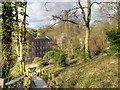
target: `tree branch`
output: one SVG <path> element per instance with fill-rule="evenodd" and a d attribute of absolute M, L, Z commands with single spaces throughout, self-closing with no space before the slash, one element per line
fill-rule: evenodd
<path fill-rule="evenodd" d="M 71 20 L 66 20 L 58 16 L 53 16 L 53 19 L 56 19 L 54 18 L 59 19 L 62 21 L 66 21 L 70 22 L 74 24 L 79 24 Z"/>
<path fill-rule="evenodd" d="M 54 25 L 48 26 L 48 27 L 52 29 L 52 27 L 61 22 L 63 21 L 59 21 L 53 24 Z"/>
<path fill-rule="evenodd" d="M 47 12 L 48 11 L 49 11 L 46 6 L 47 6 L 48 2 L 49 3 L 48 0 L 47 1 L 47 2 L 45 2 L 44 6 Z"/>
<path fill-rule="evenodd" d="M 87 7 L 88 11 L 87 22 L 86 24 L 88 24 L 88 27 L 91 19 L 91 0 L 88 0 L 87 5 L 88 3 L 88 9 Z"/>
<path fill-rule="evenodd" d="M 83 6 L 81 4 L 81 0 L 78 0 L 79 7 L 80 7 L 82 11 L 82 15 L 85 22 L 86 23 L 87 22 L 85 12 Z"/>

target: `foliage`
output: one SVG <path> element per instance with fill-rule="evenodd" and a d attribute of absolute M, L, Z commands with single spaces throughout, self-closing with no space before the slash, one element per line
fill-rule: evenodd
<path fill-rule="evenodd" d="M 57 50 L 55 51 L 50 51 L 45 54 L 43 58 L 42 64 L 44 65 L 48 65 L 50 63 L 54 63 L 54 65 L 60 67 L 58 66 L 62 67 L 66 66 L 68 62 L 67 61 L 67 54 L 66 54 L 61 50 Z"/>
<path fill-rule="evenodd" d="M 49 62 L 53 62 L 55 51 L 50 51 L 46 53 L 45 54 L 43 58 L 42 64 L 44 65 L 48 65 Z"/>
<path fill-rule="evenodd" d="M 11 68 L 10 76 L 12 79 L 18 77 L 20 75 L 21 75 L 20 69 L 20 65 L 18 61 L 17 61 L 12 69 Z"/>
<path fill-rule="evenodd" d="M 69 52 L 70 55 L 69 55 L 71 59 L 78 57 L 80 54 L 80 50 L 81 46 L 82 46 L 80 41 L 79 40 L 79 36 L 80 36 L 77 30 L 76 32 L 73 27 L 73 30 L 71 27 L 71 32 L 69 32 L 68 40 L 70 40 L 70 43 L 69 41 L 67 48 L 68 46 Z M 67 42 L 67 41 L 66 40 L 66 42 Z M 76 41 L 77 41 L 77 42 L 76 43 Z"/>
<path fill-rule="evenodd" d="M 19 49 L 17 53 L 14 49 L 17 49 L 16 45 L 17 46 L 19 47 L 18 43 L 20 42 L 16 42 L 15 41 L 16 38 L 16 41 L 19 41 L 18 37 L 20 36 L 17 35 L 21 33 L 22 34 L 20 37 L 25 37 L 22 39 L 21 40 L 25 39 L 24 40 L 24 42 L 21 42 L 24 45 L 22 49 L 23 49 L 24 53 L 23 51 L 20 57 L 22 56 L 23 56 L 21 61 L 22 61 L 22 65 L 25 61 L 26 47 L 25 42 L 26 44 L 26 32 L 25 27 L 26 29 L 25 23 L 26 25 L 26 20 L 25 20 L 27 15 L 26 14 L 26 6 L 27 2 L 21 3 L 23 2 L 2 2 L 2 55 L 3 59 L 2 57 L 3 69 L 3 78 L 8 78 L 6 77 L 10 74 L 9 70 L 10 72 L 11 67 L 10 67 L 13 62 L 14 61 L 10 61 L 13 59 L 14 60 L 13 58 L 17 58 L 15 56 L 19 57 L 20 54 L 18 55 L 15 54 L 18 53 L 20 49 Z M 23 22 L 22 20 L 20 21 L 18 18 L 18 14 L 23 16 L 23 20 L 24 18 Z M 18 5 L 16 4 L 21 4 L 20 7 L 22 7 L 19 13 L 18 10 Z M 22 26 L 21 24 L 20 26 L 23 27 L 21 31 L 22 32 L 20 32 L 19 28 L 20 30 L 19 26 L 20 22 L 21 22 Z M 20 62 L 19 64 L 21 64 Z M 6 80 L 5 81 L 6 83 Z"/>
<path fill-rule="evenodd" d="M 90 53 L 92 58 L 94 58 L 94 57 L 99 55 L 104 52 L 108 44 L 107 45 L 106 38 L 105 31 L 107 27 L 102 24 L 107 22 L 104 22 L 106 21 L 101 20 L 99 21 L 94 22 L 94 23 L 93 25 L 95 26 L 91 27 L 92 31 L 91 29 L 90 43 Z M 94 25 L 95 23 L 96 25 Z"/>
<path fill-rule="evenodd" d="M 110 42 L 111 48 L 112 50 L 118 52 L 116 53 L 120 53 L 120 31 L 116 30 L 111 30 L 113 31 L 109 31 L 106 33 L 108 41 Z"/>
<path fill-rule="evenodd" d="M 32 63 L 35 64 L 37 64 L 39 67 L 42 63 L 42 61 L 43 59 L 39 57 L 35 57 Z"/>
<path fill-rule="evenodd" d="M 62 51 L 60 50 L 56 52 L 54 58 L 54 64 L 59 67 L 60 65 L 60 67 L 64 67 L 68 64 L 67 59 L 67 54 L 66 54 Z"/>
<path fill-rule="evenodd" d="M 80 65 L 69 66 L 67 67 L 55 78 L 58 83 L 58 85 L 62 86 L 62 88 L 70 88 L 68 87 L 75 88 L 104 88 L 102 87 L 109 88 L 113 88 L 118 87 L 118 70 L 115 68 L 118 68 L 118 62 L 116 57 L 110 56 L 112 57 L 108 56 L 99 56 L 99 58 L 95 58 L 94 60 L 90 62 L 84 63 Z"/>
<path fill-rule="evenodd" d="M 10 63 L 9 61 L 11 58 L 12 53 L 11 55 L 12 52 L 12 39 L 13 25 L 13 10 L 12 3 L 10 2 L 3 2 L 3 4 L 2 11 L 3 9 L 2 16 L 2 62 L 4 66 L 3 67 L 3 78 L 6 78 L 9 74 L 11 61 Z"/>
<path fill-rule="evenodd" d="M 33 36 L 36 37 L 37 35 L 37 30 L 31 29 L 29 29 L 29 33 Z"/>
<path fill-rule="evenodd" d="M 55 52 L 56 51 L 50 51 L 48 52 L 44 55 L 43 60 L 47 62 L 48 61 L 49 61 L 54 58 Z"/>

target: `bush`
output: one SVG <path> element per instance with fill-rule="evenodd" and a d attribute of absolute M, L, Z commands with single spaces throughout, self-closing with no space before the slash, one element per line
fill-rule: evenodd
<path fill-rule="evenodd" d="M 44 64 L 46 65 L 53 62 L 54 57 L 55 53 L 55 51 L 50 51 L 48 52 L 44 55 L 43 60 Z"/>
<path fill-rule="evenodd" d="M 63 67 L 67 65 L 68 64 L 67 59 L 67 53 L 66 55 L 63 51 L 59 50 L 56 50 L 58 51 L 51 51 L 47 52 L 43 58 L 43 63 L 44 65 L 48 65 L 50 63 L 54 63 L 55 66 L 63 66 Z"/>
<path fill-rule="evenodd" d="M 10 75 L 11 79 L 13 79 L 21 75 L 22 73 L 20 70 L 20 62 L 17 61 L 14 66 L 11 70 Z"/>
<path fill-rule="evenodd" d="M 35 57 L 32 63 L 35 64 L 37 64 L 39 66 L 43 63 L 43 59 L 39 57 Z"/>
<path fill-rule="evenodd" d="M 67 54 L 66 54 L 62 51 L 58 51 L 55 53 L 54 60 L 54 64 L 59 67 L 59 66 L 62 67 L 66 67 L 64 66 L 68 65 L 67 58 Z"/>
<path fill-rule="evenodd" d="M 112 51 L 114 51 L 118 53 L 120 53 L 120 31 L 116 30 L 111 30 L 113 31 L 109 31 L 106 33 L 108 41 L 109 41 L 111 46 L 110 49 L 112 49 Z"/>

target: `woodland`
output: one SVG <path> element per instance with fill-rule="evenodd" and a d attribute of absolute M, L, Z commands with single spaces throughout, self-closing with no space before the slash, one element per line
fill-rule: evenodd
<path fill-rule="evenodd" d="M 14 0 L 10 2 L 4 1 L 0 3 L 0 74 L 1 72 L 0 79 L 4 79 L 3 88 L 31 88 L 31 79 L 30 73 L 27 68 L 31 65 L 37 65 L 36 70 L 32 70 L 32 72 L 36 72 L 38 77 L 42 78 L 49 86 L 49 88 L 55 89 L 56 88 L 62 89 L 65 88 L 119 88 L 119 69 L 120 47 L 120 2 L 95 2 L 92 0 L 87 0 L 84 6 L 82 0 L 76 0 L 76 6 L 70 9 L 61 10 L 61 14 L 53 15 L 51 19 L 56 22 L 49 25 L 45 25 L 37 29 L 28 27 L 29 23 L 27 20 L 28 15 L 27 14 L 27 6 L 28 0 L 23 0 L 19 3 L 18 0 Z M 35 36 L 47 36 L 55 38 L 57 40 L 61 40 L 59 44 L 53 44 L 53 49 L 45 53 L 44 57 L 35 57 L 30 65 L 26 63 L 27 57 L 31 51 L 30 52 L 31 46 L 29 40 L 29 35 Z M 93 11 L 92 7 L 95 5 L 98 5 L 99 11 L 97 18 L 101 18 L 98 20 L 92 20 Z M 43 6 L 47 9 L 49 2 L 45 2 Z M 21 77 L 23 79 L 15 79 Z M 10 82 L 10 84 L 7 83 Z"/>

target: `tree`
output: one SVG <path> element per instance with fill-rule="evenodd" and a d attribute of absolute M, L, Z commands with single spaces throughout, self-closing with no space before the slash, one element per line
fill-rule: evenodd
<path fill-rule="evenodd" d="M 2 2 L 3 6 L 2 21 L 3 19 L 2 28 L 2 58 L 3 68 L 3 72 L 2 77 L 6 79 L 9 75 L 10 68 L 10 64 L 13 62 L 11 62 L 12 58 L 12 39 L 13 25 L 13 13 L 12 2 L 3 2 L 3 4 Z"/>
<path fill-rule="evenodd" d="M 101 2 L 101 6 L 100 11 L 102 18 L 107 20 L 112 20 L 112 22 L 110 21 L 112 23 L 115 23 L 116 27 L 117 30 L 117 27 L 119 31 L 120 29 L 120 18 L 119 20 L 120 16 L 120 1 L 116 2 L 103 2 L 105 3 Z M 115 22 L 113 22 L 114 19 Z"/>
<path fill-rule="evenodd" d="M 27 4 L 26 0 L 22 1 L 24 2 L 21 2 L 22 12 L 21 11 L 22 18 L 20 23 L 20 27 L 19 40 L 19 57 L 20 55 L 19 60 L 21 63 L 21 69 L 23 70 L 21 70 L 24 74 L 25 70 L 25 59 L 26 53 L 25 55 L 26 51 L 26 31 L 27 33 L 26 28 L 26 18 L 27 14 L 26 16 L 26 10 Z"/>
<path fill-rule="evenodd" d="M 22 73 L 25 72 L 25 63 L 26 49 L 27 45 L 25 44 L 27 43 L 26 36 L 27 31 L 26 28 L 26 18 L 27 14 L 26 16 L 26 10 L 27 4 L 26 0 L 25 0 L 22 2 L 17 2 L 17 0 L 15 0 L 14 4 L 13 2 L 14 10 L 15 14 L 13 15 L 15 16 L 14 19 L 15 19 L 14 22 L 14 28 L 13 37 L 14 35 L 13 40 L 14 41 L 13 46 L 14 49 L 13 52 L 14 50 L 17 57 L 17 61 L 18 61 L 20 66 L 20 70 Z M 19 17 L 21 14 L 22 19 L 19 19 Z M 19 11 L 18 8 L 21 8 Z"/>
<path fill-rule="evenodd" d="M 63 17 L 57 16 L 53 16 L 54 20 L 56 18 L 60 20 L 65 22 L 65 29 L 67 33 L 68 31 L 67 32 L 68 27 L 67 29 L 68 25 L 67 26 L 68 22 L 70 22 L 78 25 L 79 24 L 73 21 L 74 20 L 69 20 L 67 15 L 68 15 L 69 12 L 73 12 L 71 13 L 74 14 L 76 17 L 75 13 L 78 12 L 75 10 L 81 9 L 84 22 L 85 23 L 86 31 L 84 43 L 85 49 L 85 59 L 90 59 L 90 55 L 89 44 L 90 30 L 90 26 L 91 16 L 91 10 L 93 3 L 91 3 L 91 0 L 87 0 L 87 15 L 85 12 L 83 5 L 81 4 L 81 0 L 78 0 L 78 3 L 79 7 L 77 6 L 74 8 L 66 11 L 65 9 L 65 16 L 63 20 Z"/>
<path fill-rule="evenodd" d="M 81 9 L 83 18 L 86 28 L 85 38 L 84 42 L 85 48 L 85 59 L 90 59 L 91 56 L 90 55 L 89 45 L 90 31 L 90 25 L 91 15 L 91 11 L 92 5 L 91 0 L 87 0 L 87 16 L 85 13 L 84 7 L 82 6 L 81 1 L 82 0 L 78 0 L 78 4 L 80 9 Z"/>
<path fill-rule="evenodd" d="M 106 19 L 111 21 L 108 21 L 110 25 L 106 25 L 110 28 L 108 29 L 107 27 L 107 34 L 106 32 L 107 38 L 107 39 L 110 43 L 110 50 L 111 48 L 113 53 L 114 51 L 114 55 L 115 54 L 120 52 L 120 46 L 119 48 L 120 44 L 119 46 L 120 39 L 119 41 L 120 31 L 120 2 L 119 1 L 117 2 L 107 2 L 100 5 L 103 6 L 99 9 L 103 12 L 100 12 L 104 15 L 102 16 L 107 16 L 104 18 L 108 18 Z"/>

